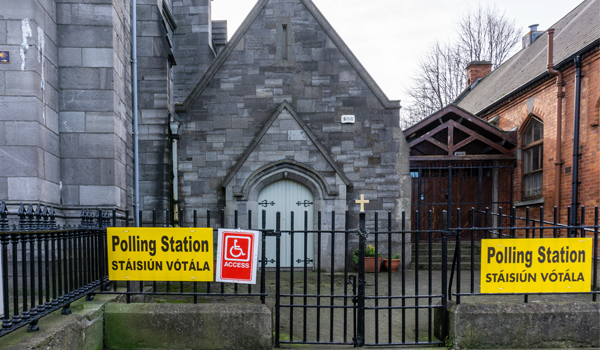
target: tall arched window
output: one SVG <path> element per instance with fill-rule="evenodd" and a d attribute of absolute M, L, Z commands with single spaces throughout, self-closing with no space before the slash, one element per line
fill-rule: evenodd
<path fill-rule="evenodd" d="M 532 117 L 529 121 L 522 134 L 523 163 L 522 167 L 523 171 L 523 185 L 525 198 L 534 198 L 542 196 L 543 174 L 543 124 L 539 119 Z"/>

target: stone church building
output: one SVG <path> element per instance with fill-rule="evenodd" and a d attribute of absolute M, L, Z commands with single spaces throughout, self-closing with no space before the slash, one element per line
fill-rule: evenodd
<path fill-rule="evenodd" d="M 132 55 L 132 13 L 130 0 L 81 1 L 61 0 L 1 0 L 0 50 L 10 52 L 9 63 L 0 64 L 0 195 L 11 207 L 23 201 L 53 205 L 60 219 L 68 223 L 76 222 L 83 207 L 137 211 L 141 210 L 141 221 L 150 222 L 153 209 L 171 209 L 171 219 L 191 226 L 192 210 L 196 208 L 200 224 L 208 211 L 226 210 L 225 226 L 234 226 L 233 213 L 238 210 L 240 227 L 246 227 L 249 209 L 254 228 L 260 224 L 259 211 L 267 209 L 269 221 L 276 211 L 296 213 L 296 228 L 302 227 L 304 210 L 311 230 L 317 223 L 317 211 L 323 211 L 322 228 L 330 227 L 334 210 L 339 228 L 348 209 L 355 225 L 359 206 L 354 203 L 362 194 L 369 202 L 366 211 L 391 211 L 395 220 L 410 207 L 410 182 L 407 145 L 399 125 L 399 101 L 390 101 L 311 0 L 259 0 L 232 38 L 228 41 L 225 21 L 211 21 L 211 0 L 137 0 L 137 56 Z M 135 148 L 134 97 L 137 93 L 139 149 Z M 174 209 L 184 209 L 184 218 L 173 214 Z M 137 85 L 132 67 L 137 62 Z"/>

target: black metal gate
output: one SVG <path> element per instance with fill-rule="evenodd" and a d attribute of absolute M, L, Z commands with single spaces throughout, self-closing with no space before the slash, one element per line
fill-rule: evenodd
<path fill-rule="evenodd" d="M 432 211 L 433 215 L 432 229 L 440 230 L 442 226 L 440 213 L 444 210 L 450 213 L 456 213 L 460 207 L 462 214 L 460 221 L 465 225 L 468 221 L 468 213 L 471 208 L 476 208 L 477 213 L 483 213 L 488 208 L 493 212 L 498 212 L 499 208 L 511 208 L 513 201 L 513 177 L 514 167 L 507 165 L 487 165 L 483 164 L 468 166 L 411 166 L 412 190 L 411 207 L 413 215 L 413 228 L 428 227 L 428 216 L 424 214 Z M 456 227 L 459 217 L 453 216 L 448 223 L 448 227 Z M 427 239 L 427 235 L 421 235 L 421 239 Z M 439 234 L 434 239 L 440 239 Z M 479 220 L 478 214 L 475 220 Z"/>
<path fill-rule="evenodd" d="M 273 234 L 276 241 L 275 272 L 275 339 L 276 347 L 286 344 L 332 344 L 361 346 L 378 345 L 396 346 L 401 345 L 443 345 L 447 331 L 446 321 L 434 325 L 434 313 L 440 312 L 438 320 L 446 320 L 447 266 L 445 257 L 442 270 L 435 272 L 431 269 L 419 271 L 418 259 L 412 268 L 406 255 L 409 250 L 410 236 L 419 232 L 406 230 L 406 215 L 401 219 L 400 230 L 392 231 L 392 214 L 387 212 L 387 218 L 380 220 L 377 212 L 368 218 L 371 227 L 367 228 L 367 215 L 360 212 L 358 229 L 350 229 L 348 211 L 345 216 L 344 230 L 336 230 L 336 212 L 331 215 L 329 230 L 323 230 L 321 213 L 318 214 L 316 231 L 309 230 L 305 219 L 303 228 L 287 231 L 280 231 L 281 214 L 277 212 L 276 227 Z M 306 255 L 290 258 L 305 265 L 301 268 L 281 268 L 281 251 L 286 248 L 294 251 L 294 247 L 281 247 L 281 235 L 303 235 L 306 249 L 307 235 L 315 235 L 316 248 L 314 267 L 307 266 L 313 258 Z M 368 255 L 381 256 L 381 260 L 387 260 L 387 271 L 376 273 L 366 272 Z M 394 258 L 395 253 L 401 256 L 398 271 L 392 271 L 390 257 Z M 292 212 L 290 220 L 294 221 Z"/>

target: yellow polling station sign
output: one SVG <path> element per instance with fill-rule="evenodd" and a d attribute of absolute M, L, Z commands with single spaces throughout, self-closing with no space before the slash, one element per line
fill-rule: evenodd
<path fill-rule="evenodd" d="M 482 239 L 481 264 L 481 293 L 538 293 L 591 292 L 591 269 L 593 261 L 592 248 L 592 238 L 544 238 L 540 239 Z"/>
<path fill-rule="evenodd" d="M 108 228 L 107 234 L 108 268 L 110 281 L 213 281 L 213 230 L 209 228 Z"/>

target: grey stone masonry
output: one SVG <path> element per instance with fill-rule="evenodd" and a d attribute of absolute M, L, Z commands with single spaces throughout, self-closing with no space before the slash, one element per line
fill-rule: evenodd
<path fill-rule="evenodd" d="M 0 64 L 0 197 L 11 203 L 17 203 L 21 201 L 34 201 L 56 206 L 60 203 L 60 159 L 58 109 L 58 82 L 57 69 L 58 63 L 57 42 L 56 9 L 53 1 L 24 0 L 20 1 L 0 0 L 0 50 L 10 50 L 11 64 Z"/>
<path fill-rule="evenodd" d="M 179 183 L 182 206 L 197 209 L 202 213 L 207 209 L 216 210 L 226 205 L 228 212 L 251 210 L 258 214 L 258 208 L 252 202 L 262 185 L 279 178 L 268 174 L 282 167 L 289 169 L 284 176 L 296 176 L 297 181 L 317 184 L 314 191 L 320 191 L 317 206 L 324 211 L 336 210 L 341 223 L 344 211 L 348 209 L 354 219 L 360 207 L 353 203 L 362 194 L 370 201 L 366 210 L 392 211 L 398 221 L 402 211 L 410 209 L 410 189 L 407 145 L 399 126 L 399 103 L 388 100 L 310 0 L 261 0 L 241 27 L 185 100 L 177 108 L 183 124 L 183 133 L 179 150 Z M 355 115 L 356 123 L 341 124 L 341 115 Z M 263 129 L 279 109 L 281 113 L 268 129 Z"/>
<path fill-rule="evenodd" d="M 168 124 L 173 108 L 172 104 L 173 68 L 167 57 L 171 51 L 167 34 L 175 29 L 171 25 L 167 19 L 166 11 L 172 12 L 169 3 L 165 3 L 165 9 L 157 7 L 160 2 L 154 1 L 138 1 L 137 9 L 138 17 L 138 84 L 140 159 L 140 186 L 142 190 L 140 197 L 140 209 L 143 210 L 142 219 L 150 221 L 152 209 L 163 210 L 168 208 L 170 183 L 169 178 L 170 170 L 168 166 Z"/>
<path fill-rule="evenodd" d="M 181 100 L 185 98 L 213 60 L 215 56 L 212 40 L 211 9 L 211 0 L 173 0 L 173 15 L 177 23 L 177 28 L 175 32 L 174 47 L 174 53 L 177 64 L 174 68 L 173 72 L 174 76 L 174 96 L 175 100 Z"/>
<path fill-rule="evenodd" d="M 66 216 L 77 218 L 82 207 L 99 206 L 124 210 L 131 204 L 132 186 L 132 130 L 131 35 L 130 0 L 114 0 L 98 2 L 56 1 L 58 70 L 57 74 L 60 145 L 61 206 Z"/>

